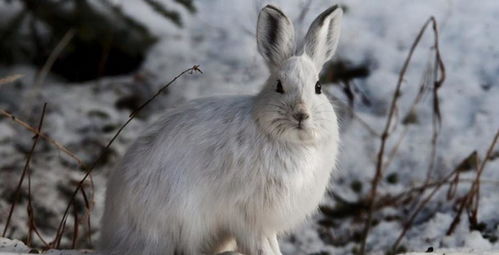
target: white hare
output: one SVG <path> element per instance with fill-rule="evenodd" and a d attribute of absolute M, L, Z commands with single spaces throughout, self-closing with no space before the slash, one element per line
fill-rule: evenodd
<path fill-rule="evenodd" d="M 257 45 L 270 70 L 270 75 L 261 92 L 255 96 L 218 97 L 195 100 L 166 112 L 162 118 L 146 130 L 130 148 L 119 165 L 109 177 L 102 231 L 101 246 L 108 254 L 131 255 L 210 254 L 230 250 L 249 255 L 274 255 L 281 254 L 276 236 L 289 231 L 315 211 L 324 193 L 335 164 L 339 139 L 337 121 L 332 105 L 322 92 L 318 77 L 323 65 L 335 52 L 339 38 L 342 10 L 336 6 L 329 8 L 317 17 L 311 26 L 301 47 L 295 46 L 294 29 L 290 20 L 276 7 L 268 5 L 260 11 L 257 26 Z"/>

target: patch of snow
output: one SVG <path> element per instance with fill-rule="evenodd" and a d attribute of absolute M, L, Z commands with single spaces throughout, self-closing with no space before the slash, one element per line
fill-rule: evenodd
<path fill-rule="evenodd" d="M 196 1 L 197 13 L 190 14 L 169 0 L 161 1 L 182 13 L 184 27 L 179 29 L 153 12 L 142 1 L 116 1 L 125 11 L 148 26 L 161 39 L 150 52 L 141 70 L 151 77 L 143 93 L 132 76 L 109 78 L 77 86 L 51 80 L 44 85 L 38 102 L 47 101 L 49 106 L 44 130 L 87 161 L 92 161 L 100 144 L 110 139 L 114 132 L 102 132 L 104 128 L 115 127 L 126 121 L 130 112 L 115 108 L 116 101 L 128 95 L 144 93 L 144 97 L 183 70 L 198 63 L 205 74 L 188 76 L 180 80 L 155 102 L 147 116 L 135 119 L 115 143 L 109 160 L 94 172 L 96 206 L 92 214 L 93 226 L 96 230 L 101 211 L 106 174 L 140 130 L 165 108 L 194 98 L 218 95 L 257 93 L 268 72 L 257 52 L 254 32 L 258 11 L 265 1 L 226 0 Z M 442 126 L 438 144 L 436 177 L 447 174 L 475 149 L 482 158 L 499 124 L 499 60 L 499 33 L 495 32 L 498 26 L 499 1 L 485 0 L 476 5 L 464 0 L 378 1 L 347 0 L 339 1 L 345 8 L 343 31 L 336 59 L 345 59 L 355 64 L 369 63 L 371 73 L 366 79 L 358 80 L 358 85 L 372 102 L 370 107 L 357 102 L 354 107 L 356 115 L 378 133 L 382 132 L 386 119 L 386 115 L 401 66 L 416 35 L 427 18 L 434 15 L 439 23 L 441 53 L 447 69 L 447 80 L 440 91 Z M 445 196 L 446 188 L 428 205 L 430 209 L 420 217 L 401 243 L 408 251 L 424 251 L 431 246 L 440 254 L 464 253 L 491 254 L 487 251 L 499 250 L 499 243 L 491 241 L 478 231 L 471 231 L 465 214 L 452 235 L 445 235 L 456 212 Z M 373 176 L 379 142 L 360 122 L 345 115 L 342 119 L 342 148 L 339 161 L 339 173 L 332 182 L 331 189 L 349 201 L 355 201 L 367 193 Z M 56 226 L 68 199 L 65 194 L 82 175 L 71 159 L 42 142 L 33 161 L 33 186 L 37 191 L 34 197 L 35 204 L 47 213 L 45 225 Z M 394 194 L 423 183 L 429 162 L 431 135 L 431 96 L 426 96 L 416 110 L 418 123 L 408 126 L 404 141 L 385 173 L 398 175 L 398 183 L 391 184 L 383 180 L 379 192 Z M 0 175 L 2 180 L 1 192 L 12 191 L 19 177 L 25 158 L 23 150 L 31 144 L 31 134 L 0 117 L 0 154 L 2 158 Z M 320 233 L 324 227 L 316 222 L 323 217 L 319 214 L 291 235 L 281 239 L 283 254 L 305 254 L 315 252 L 328 252 L 332 254 L 351 254 L 359 245 L 351 240 L 343 246 L 331 245 Z M 492 235 L 499 236 L 499 184 L 499 159 L 489 161 L 482 177 L 478 218 Z M 404 82 L 399 104 L 399 118 L 403 117 L 411 105 L 432 52 L 431 45 L 433 39 L 430 26 L 414 56 Z M 369 251 L 382 255 L 394 242 L 402 229 L 399 221 L 383 220 L 372 228 L 368 241 Z M 297 18 L 308 1 L 296 0 L 274 2 L 296 22 L 298 34 L 303 34 L 311 20 L 333 2 L 314 0 L 302 24 Z M 13 216 L 14 238 L 21 238 L 27 229 L 25 203 L 21 203 Z M 326 230 L 333 236 L 351 235 L 358 230 L 360 223 L 349 219 L 335 221 L 339 225 Z M 387 144 L 389 152 L 405 128 L 400 123 Z M 408 216 L 412 211 L 393 208 L 381 212 L 381 216 L 396 215 Z M 20 94 L 22 99 L 29 89 L 29 76 L 19 93 L 3 84 L 0 90 Z M 325 88 L 332 94 L 346 102 L 337 83 Z M 469 182 L 459 184 L 457 194 L 462 196 L 470 187 Z M 353 191 L 350 184 L 357 180 L 363 185 L 360 194 Z M 0 199 L 0 215 L 6 214 L 10 204 Z M 26 67 L 2 71 L 1 73 L 25 73 Z M 476 175 L 472 171 L 462 174 L 462 178 L 471 179 Z M 47 228 L 44 235 L 54 237 L 53 229 Z M 326 199 L 325 203 L 335 207 L 333 199 Z M 12 143 L 12 137 L 19 138 L 20 144 Z M 6 102 L 9 108 L 17 102 Z"/>

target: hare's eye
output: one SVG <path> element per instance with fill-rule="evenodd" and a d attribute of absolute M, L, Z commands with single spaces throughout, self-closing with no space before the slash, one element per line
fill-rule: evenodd
<path fill-rule="evenodd" d="M 284 90 L 283 88 L 280 80 L 277 80 L 276 92 L 283 94 L 284 94 Z"/>
<path fill-rule="evenodd" d="M 322 90 L 321 85 L 319 81 L 318 80 L 315 86 L 315 93 L 317 94 L 321 94 L 322 92 Z"/>

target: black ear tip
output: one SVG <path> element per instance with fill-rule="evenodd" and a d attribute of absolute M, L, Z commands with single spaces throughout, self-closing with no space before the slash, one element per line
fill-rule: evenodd
<path fill-rule="evenodd" d="M 326 16 L 330 14 L 339 9 L 341 10 L 340 6 L 337 4 L 329 8 L 325 11 L 323 12 L 327 15 Z"/>
<path fill-rule="evenodd" d="M 326 18 L 330 16 L 332 13 L 337 12 L 341 12 L 342 14 L 342 8 L 337 4 L 329 8 L 319 15 L 318 19 L 320 22 L 322 24 Z"/>
<path fill-rule="evenodd" d="M 272 10 L 283 16 L 285 16 L 283 12 L 277 7 L 273 5 L 269 4 L 267 4 L 263 9 L 262 7 L 262 11 L 270 9 L 268 10 Z"/>
<path fill-rule="evenodd" d="M 329 8 L 330 9 L 333 11 L 340 8 L 341 9 L 339 5 L 337 4 L 334 5 Z"/>

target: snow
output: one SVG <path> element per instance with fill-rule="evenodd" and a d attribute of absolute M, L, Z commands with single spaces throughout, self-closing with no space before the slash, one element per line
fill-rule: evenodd
<path fill-rule="evenodd" d="M 195 64 L 199 64 L 204 74 L 189 75 L 176 83 L 149 108 L 142 118 L 135 119 L 115 143 L 109 159 L 94 172 L 95 192 L 95 207 L 92 213 L 93 228 L 97 231 L 99 217 L 101 213 L 106 174 L 140 130 L 166 108 L 194 98 L 217 95 L 256 93 L 265 79 L 267 72 L 256 50 L 254 35 L 257 14 L 264 1 L 226 0 L 196 1 L 198 13 L 190 14 L 169 1 L 163 0 L 181 12 L 185 24 L 182 30 L 155 14 L 140 1 L 116 1 L 127 13 L 140 20 L 162 39 L 151 51 L 139 74 L 145 74 L 147 81 L 138 81 L 133 75 L 103 79 L 78 86 L 65 84 L 52 77 L 46 81 L 39 97 L 29 104 L 38 108 L 44 100 L 50 104 L 43 129 L 89 163 L 116 131 L 102 132 L 105 127 L 121 125 L 128 117 L 129 111 L 116 109 L 115 102 L 126 95 L 136 94 L 145 100 L 166 81 Z M 498 23 L 499 1 L 483 0 L 475 4 L 465 0 L 377 1 L 345 0 L 338 2 L 345 7 L 342 38 L 335 59 L 345 59 L 355 64 L 367 63 L 372 71 L 366 79 L 356 80 L 358 88 L 371 100 L 371 107 L 356 101 L 355 114 L 377 132 L 382 132 L 386 119 L 386 115 L 401 66 L 416 35 L 427 18 L 434 14 L 439 24 L 440 48 L 447 71 L 446 81 L 440 92 L 442 119 L 441 133 L 438 142 L 436 177 L 446 175 L 474 150 L 482 157 L 499 126 L 499 43 Z M 487 239 L 482 232 L 471 230 L 465 213 L 453 234 L 445 235 L 455 215 L 454 204 L 447 200 L 445 186 L 430 203 L 400 243 L 409 251 L 424 252 L 430 246 L 435 248 L 437 254 L 491 254 L 499 249 L 499 242 Z M 339 173 L 332 182 L 331 189 L 348 201 L 356 201 L 367 194 L 374 170 L 380 139 L 372 135 L 359 121 L 344 114 L 341 118 L 342 149 L 339 160 Z M 56 226 L 67 201 L 66 191 L 74 188 L 73 183 L 82 177 L 73 160 L 42 142 L 35 154 L 32 177 L 35 203 L 40 210 L 46 212 L 45 225 Z M 382 181 L 379 194 L 397 193 L 423 183 L 429 163 L 431 135 L 431 95 L 427 95 L 416 109 L 418 123 L 408 126 L 405 138 L 395 158 L 385 171 L 386 175 L 396 172 L 398 184 Z M 336 226 L 326 229 L 317 222 L 325 217 L 318 214 L 280 242 L 284 254 L 310 254 L 316 252 L 328 252 L 332 254 L 351 254 L 359 245 L 351 240 L 342 245 L 332 245 L 320 234 L 323 230 L 334 238 L 350 237 L 362 227 L 354 218 L 347 218 L 336 221 Z M 31 145 L 31 134 L 5 119 L 0 117 L 0 193 L 13 192 L 26 157 L 22 152 Z M 499 236 L 499 170 L 499 159 L 488 161 L 482 176 L 478 219 L 485 224 L 487 235 Z M 399 120 L 405 115 L 414 98 L 431 54 L 432 33 L 430 27 L 416 52 L 404 81 L 399 106 Z M 382 220 L 388 216 L 406 216 L 414 210 L 404 211 L 400 208 L 385 208 L 379 215 L 381 222 L 372 228 L 368 240 L 368 250 L 374 254 L 384 254 L 402 231 L 399 221 Z M 29 98 L 30 79 L 26 78 L 20 83 L 0 86 L 0 106 L 27 120 L 32 109 L 22 109 Z M 273 1 L 297 23 L 298 34 L 303 34 L 313 18 L 333 2 L 327 1 L 313 1 L 303 23 L 298 18 L 307 1 L 296 0 L 284 1 Z M 25 203 L 20 203 L 13 217 L 13 238 L 22 239 L 27 229 Z M 36 71 L 26 67 L 0 70 L 1 77 L 11 73 L 22 73 L 31 78 Z M 405 129 L 400 123 L 387 144 L 389 152 Z M 329 93 L 345 101 L 345 97 L 337 83 L 327 87 Z M 30 250 L 19 243 L 15 248 L 10 244 L 0 251 L 26 252 Z M 456 193 L 461 196 L 470 188 L 470 182 L 461 182 Z M 350 186 L 354 180 L 363 184 L 361 194 L 354 192 Z M 0 215 L 6 214 L 10 204 L 0 199 Z M 461 173 L 462 179 L 474 179 L 476 173 L 470 171 Z M 55 231 L 49 227 L 44 231 L 45 238 L 53 237 Z M 333 206 L 337 203 L 326 197 L 324 203 Z M 338 111 L 345 105 L 337 102 Z M 22 98 L 19 103 L 11 98 Z M 39 110 L 31 116 L 39 116 Z"/>
<path fill-rule="evenodd" d="M 4 238 L 0 238 L 0 255 L 22 255 L 33 254 L 35 251 L 26 246 L 24 243 L 18 240 L 12 240 Z M 459 251 L 455 251 L 455 249 L 440 249 L 434 252 L 416 253 L 405 253 L 400 255 L 444 255 L 442 254 L 451 255 L 487 255 L 498 254 L 491 252 L 476 252 L 472 248 Z M 43 254 L 58 255 L 79 255 L 90 254 L 97 255 L 101 254 L 94 251 L 88 250 L 56 250 L 52 249 L 45 252 Z M 241 255 L 237 253 L 233 253 L 228 252 L 219 254 L 216 255 Z"/>

